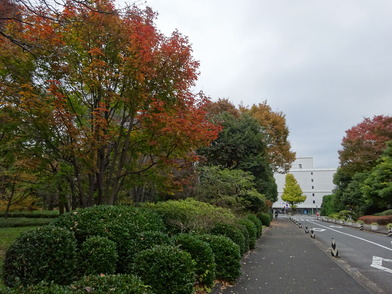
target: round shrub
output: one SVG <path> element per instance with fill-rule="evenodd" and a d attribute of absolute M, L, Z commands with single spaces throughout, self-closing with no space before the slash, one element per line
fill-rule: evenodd
<path fill-rule="evenodd" d="M 127 246 L 128 250 L 126 257 L 121 261 L 121 268 L 123 273 L 129 273 L 127 274 L 133 273 L 135 264 L 137 267 L 138 265 L 134 263 L 135 256 L 140 252 L 144 250 L 149 249 L 157 245 L 171 245 L 172 243 L 170 237 L 166 233 L 155 231 L 146 231 L 139 233 L 128 242 L 128 244 L 124 244 Z"/>
<path fill-rule="evenodd" d="M 216 264 L 215 263 L 214 255 L 212 250 L 208 243 L 199 239 L 195 236 L 190 234 L 180 234 L 173 237 L 175 244 L 179 246 L 179 248 L 189 253 L 196 264 L 195 265 L 196 282 L 201 285 L 205 285 L 207 287 L 211 287 L 214 285 Z"/>
<path fill-rule="evenodd" d="M 257 216 L 253 214 L 248 214 L 247 213 L 246 218 L 253 222 L 257 230 L 257 238 L 260 238 L 262 234 L 262 224 L 261 220 L 259 220 Z"/>
<path fill-rule="evenodd" d="M 225 236 L 229 238 L 239 246 L 241 254 L 243 254 L 248 251 L 248 248 L 246 247 L 245 238 L 240 229 L 238 226 L 232 224 L 222 223 L 217 223 L 213 228 L 210 233 L 214 235 L 221 235 Z"/>
<path fill-rule="evenodd" d="M 81 272 L 82 276 L 92 275 L 97 274 L 111 274 L 115 273 L 116 268 L 116 264 L 118 257 L 117 250 L 115 242 L 112 241 L 105 237 L 96 236 L 92 236 L 87 239 L 81 246 L 80 255 Z"/>
<path fill-rule="evenodd" d="M 258 213 L 257 216 L 262 223 L 262 225 L 269 226 L 271 221 L 271 219 L 269 215 L 270 214 L 264 213 Z"/>
<path fill-rule="evenodd" d="M 76 242 L 73 233 L 61 228 L 47 226 L 42 227 L 23 233 L 9 248 L 6 252 L 3 269 L 3 279 L 5 284 L 11 287 L 16 286 L 19 282 L 23 285 L 37 284 L 41 281 L 52 281 L 58 284 L 67 284 L 71 282 L 73 278 L 73 274 L 76 267 Z"/>
<path fill-rule="evenodd" d="M 240 275 L 241 264 L 240 263 L 241 257 L 240 250 L 239 246 L 227 237 L 219 235 L 221 236 L 206 234 L 197 237 L 209 244 L 213 252 L 216 265 L 216 278 L 231 282 L 237 279 Z"/>
<path fill-rule="evenodd" d="M 108 293 L 119 294 L 127 293 L 128 294 L 152 294 L 151 287 L 145 285 L 138 277 L 131 275 L 94 275 L 92 276 L 86 276 L 71 285 L 72 293 L 78 293 L 80 294 L 85 293 L 104 294 Z"/>
<path fill-rule="evenodd" d="M 257 231 L 256 227 L 253 222 L 246 218 L 242 218 L 238 220 L 238 223 L 245 226 L 249 234 L 249 247 L 250 249 L 254 249 L 256 245 L 257 235 Z"/>
<path fill-rule="evenodd" d="M 88 237 L 97 235 L 102 236 L 106 236 L 110 239 L 123 235 L 134 234 L 138 232 L 149 230 L 160 231 L 164 231 L 165 229 L 162 219 L 157 213 L 143 208 L 127 206 L 109 206 L 101 205 L 77 210 L 63 215 L 51 223 L 52 226 L 65 228 L 73 232 L 74 232 L 76 238 L 81 245 Z M 114 230 L 114 237 L 110 229 Z"/>
<path fill-rule="evenodd" d="M 135 258 L 135 263 L 138 265 L 135 269 L 135 274 L 141 277 L 141 278 L 146 284 L 151 286 L 154 292 L 162 294 L 189 294 L 193 292 L 193 285 L 195 281 L 194 262 L 190 254 L 174 246 L 154 246 L 156 247 L 139 252 Z"/>

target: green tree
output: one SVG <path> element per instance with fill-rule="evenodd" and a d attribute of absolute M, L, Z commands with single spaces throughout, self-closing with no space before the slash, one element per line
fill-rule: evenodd
<path fill-rule="evenodd" d="M 198 153 L 205 158 L 208 165 L 214 165 L 229 169 L 240 169 L 244 171 L 249 172 L 255 177 L 255 187 L 258 192 L 265 195 L 265 197 L 273 202 L 277 200 L 277 189 L 272 170 L 267 158 L 266 149 L 265 136 L 258 122 L 248 114 L 243 114 L 237 117 L 226 112 L 224 112 L 213 118 L 221 123 L 223 129 L 219 134 L 217 139 L 212 142 L 210 146 L 198 150 Z"/>
<path fill-rule="evenodd" d="M 282 196 L 281 195 L 282 200 L 289 203 L 292 209 L 294 209 L 296 204 L 304 202 L 307 198 L 306 195 L 303 195 L 303 192 L 300 186 L 294 176 L 294 175 L 290 174 L 286 174 L 285 180 L 285 184 Z"/>
<path fill-rule="evenodd" d="M 363 182 L 362 190 L 364 194 L 365 201 L 369 206 L 373 206 L 379 210 L 392 207 L 392 141 L 389 141 L 386 148 L 381 157 L 378 161 L 378 163 L 368 174 L 367 178 Z"/>

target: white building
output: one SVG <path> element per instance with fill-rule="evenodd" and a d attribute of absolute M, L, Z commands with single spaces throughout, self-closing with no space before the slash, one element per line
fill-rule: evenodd
<path fill-rule="evenodd" d="M 336 187 L 333 183 L 333 176 L 336 172 L 336 168 L 313 168 L 313 157 L 298 157 L 293 163 L 289 173 L 293 174 L 304 194 L 307 196 L 306 201 L 297 205 L 298 211 L 308 214 L 314 214 L 320 210 L 323 196 L 332 194 L 332 190 Z M 281 199 L 285 183 L 285 174 L 276 173 L 274 175 L 278 189 L 278 201 L 273 204 L 273 209 L 276 210 L 288 209 L 290 205 Z"/>

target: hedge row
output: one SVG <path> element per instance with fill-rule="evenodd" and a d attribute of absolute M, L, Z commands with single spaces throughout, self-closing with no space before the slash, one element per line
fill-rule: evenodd
<path fill-rule="evenodd" d="M 156 293 L 192 293 L 194 286 L 212 287 L 215 279 L 233 281 L 240 276 L 240 261 L 242 254 L 255 247 L 256 239 L 261 236 L 262 221 L 252 214 L 239 218 L 227 210 L 192 200 L 184 201 L 170 201 L 140 208 L 120 206 L 100 206 L 83 209 L 61 216 L 48 226 L 25 232 L 7 251 L 4 263 L 3 278 L 5 284 L 16 289 L 33 285 L 44 287 L 42 283 L 56 283 L 47 288 L 63 286 L 64 291 L 74 291 L 78 280 L 86 282 L 86 276 L 93 277 L 103 274 L 121 284 L 115 277 L 119 273 L 124 280 L 131 275 L 136 275 Z M 20 293 L 36 293 L 32 290 Z M 146 292 L 125 292 L 129 293 L 148 293 Z"/>
<path fill-rule="evenodd" d="M 370 224 L 374 222 L 378 223 L 380 225 L 387 225 L 388 223 L 392 223 L 392 215 L 377 216 L 373 215 L 367 215 L 359 217 L 359 221 L 360 220 L 367 224 Z"/>

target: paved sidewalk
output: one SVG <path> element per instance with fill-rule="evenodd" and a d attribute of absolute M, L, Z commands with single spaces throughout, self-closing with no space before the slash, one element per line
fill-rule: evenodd
<path fill-rule="evenodd" d="M 315 293 L 319 294 L 332 293 L 358 294 L 373 293 L 366 289 L 341 267 L 329 256 L 319 248 L 313 240 L 287 218 L 279 218 L 272 222 L 270 227 L 266 231 L 261 239 L 259 239 L 256 249 L 243 259 L 242 270 L 242 276 L 234 286 L 219 290 L 214 291 L 213 293 L 234 294 L 280 294 L 291 293 L 300 294 L 304 293 L 308 294 Z"/>

